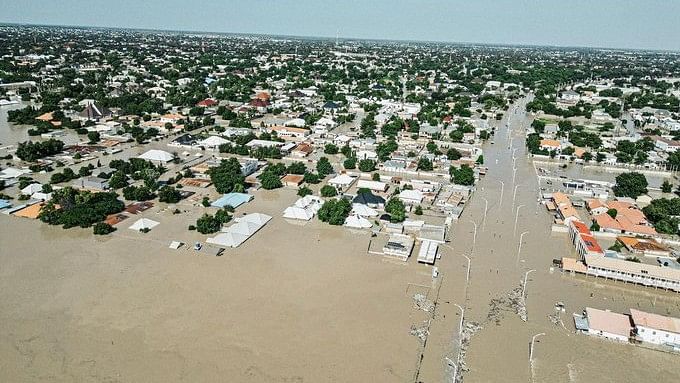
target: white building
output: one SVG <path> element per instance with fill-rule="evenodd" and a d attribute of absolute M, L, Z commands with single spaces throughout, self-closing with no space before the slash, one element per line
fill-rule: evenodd
<path fill-rule="evenodd" d="M 162 150 L 152 149 L 137 157 L 143 159 L 156 163 L 166 163 L 172 161 L 174 157 L 172 154 Z"/>
<path fill-rule="evenodd" d="M 346 174 L 340 174 L 335 177 L 329 180 L 328 184 L 335 187 L 340 190 L 345 190 L 349 188 L 354 182 L 356 179 L 356 177 L 353 177 Z"/>
<path fill-rule="evenodd" d="M 423 199 L 423 193 L 418 190 L 404 190 L 400 192 L 399 197 L 405 204 L 410 205 L 416 205 L 421 203 Z"/>
<path fill-rule="evenodd" d="M 616 341 L 628 342 L 630 338 L 632 329 L 631 321 L 629 316 L 622 314 L 586 307 L 584 317 L 587 321 L 587 335 L 596 336 Z"/>
<path fill-rule="evenodd" d="M 587 269 L 585 274 L 601 277 L 608 279 L 613 279 L 633 283 L 680 292 L 680 270 L 671 268 L 641 263 L 631 262 L 623 260 L 586 254 L 584 257 Z"/>
<path fill-rule="evenodd" d="M 384 192 L 387 190 L 388 186 L 386 183 L 378 181 L 364 180 L 359 180 L 357 184 L 358 189 L 365 188 L 371 190 L 371 191 Z"/>
<path fill-rule="evenodd" d="M 438 243 L 427 240 L 422 241 L 417 260 L 421 263 L 425 263 L 431 265 L 435 263 L 435 261 L 438 249 Z"/>
<path fill-rule="evenodd" d="M 412 251 L 414 244 L 414 239 L 408 235 L 398 234 L 392 234 L 389 238 L 383 249 L 384 254 L 395 257 L 404 261 L 406 261 L 410 255 Z"/>
<path fill-rule="evenodd" d="M 647 343 L 672 347 L 675 351 L 680 351 L 680 319 L 641 311 L 634 309 L 630 309 L 632 320 L 636 330 L 636 339 L 641 341 Z"/>

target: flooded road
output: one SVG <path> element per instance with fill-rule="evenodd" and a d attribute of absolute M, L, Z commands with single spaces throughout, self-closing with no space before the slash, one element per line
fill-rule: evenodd
<path fill-rule="evenodd" d="M 457 360 L 460 311 L 456 303 L 465 311 L 463 328 L 475 328 L 461 364 L 470 370 L 463 373 L 465 382 L 585 382 L 600 381 L 615 382 L 662 381 L 667 382 L 680 380 L 677 356 L 624 344 L 612 343 L 574 333 L 572 313 L 578 313 L 586 306 L 626 313 L 630 307 L 680 317 L 680 299 L 674 294 L 654 291 L 640 287 L 560 274 L 559 270 L 550 268 L 553 259 L 574 255 L 567 235 L 550 234 L 551 218 L 537 202 L 538 184 L 531 161 L 524 150 L 523 127 L 530 123 L 521 110 L 509 113 L 509 130 L 502 125 L 495 137 L 495 145 L 486 145 L 485 158 L 489 170 L 453 231 L 450 244 L 455 250 L 438 264 L 445 276 L 456 276 L 464 281 L 466 260 L 459 254 L 468 254 L 471 260 L 470 282 L 466 290 L 464 282 L 444 284 L 440 293 L 440 312 L 432 336 L 438 338 L 433 344 L 450 345 L 443 355 L 434 348 L 426 353 L 422 376 L 424 382 L 452 381 L 453 374 L 461 375 L 462 369 L 453 366 Z M 526 290 L 526 322 L 518 315 L 517 302 L 525 275 L 527 279 Z M 533 372 L 529 362 L 529 345 L 535 334 Z M 561 314 L 555 311 L 556 302 L 563 302 L 567 310 Z M 516 178 L 513 184 L 513 150 L 515 151 Z M 632 360 L 645 362 L 626 367 Z"/>

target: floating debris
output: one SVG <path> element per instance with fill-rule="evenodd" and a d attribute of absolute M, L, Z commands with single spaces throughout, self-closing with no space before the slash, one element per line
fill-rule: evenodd
<path fill-rule="evenodd" d="M 417 308 L 426 312 L 434 312 L 435 305 L 433 301 L 428 300 L 426 296 L 424 294 L 418 293 L 413 297 L 416 308 Z"/>
<path fill-rule="evenodd" d="M 429 321 L 424 321 L 422 325 L 419 326 L 415 325 L 415 324 L 411 326 L 410 334 L 415 336 L 418 337 L 422 344 L 424 345 L 426 341 L 429 334 Z"/>

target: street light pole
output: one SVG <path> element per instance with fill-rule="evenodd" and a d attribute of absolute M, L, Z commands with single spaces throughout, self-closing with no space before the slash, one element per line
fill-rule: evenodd
<path fill-rule="evenodd" d="M 502 206 L 503 199 L 504 187 L 504 182 L 502 180 L 498 180 L 501 184 L 501 189 L 499 205 L 499 210 Z"/>
<path fill-rule="evenodd" d="M 512 183 L 514 184 L 515 182 L 517 170 L 518 170 L 517 167 L 513 167 L 513 178 Z"/>
<path fill-rule="evenodd" d="M 483 221 L 483 225 L 482 230 L 485 231 L 485 225 L 487 217 L 488 207 L 488 199 L 484 197 L 481 198 L 485 201 L 484 217 Z"/>
<path fill-rule="evenodd" d="M 524 278 L 522 294 L 522 299 L 525 300 L 525 296 L 527 280 L 529 274 L 536 271 L 537 270 L 531 269 L 526 272 Z"/>
<path fill-rule="evenodd" d="M 516 210 L 516 215 L 514 223 L 514 227 L 513 236 L 516 236 L 517 225 L 518 221 L 518 217 L 520 209 L 526 205 L 522 204 L 518 206 Z"/>
<path fill-rule="evenodd" d="M 476 243 L 477 228 L 477 224 L 473 220 L 469 220 L 474 226 L 473 243 L 472 251 L 474 252 L 475 247 Z"/>
<path fill-rule="evenodd" d="M 515 184 L 513 195 L 512 210 L 514 210 L 516 196 L 517 190 L 520 186 L 523 186 L 520 184 L 516 185 Z"/>
<path fill-rule="evenodd" d="M 453 382 L 457 383 L 458 366 L 460 362 L 460 354 L 462 347 L 462 324 L 463 326 L 465 308 L 464 307 L 454 303 L 455 306 L 459 309 L 461 313 L 461 317 L 459 322 L 458 343 L 458 353 L 455 362 L 451 361 L 448 357 L 445 358 L 449 364 L 454 368 L 453 376 Z M 467 302 L 467 294 L 470 276 L 471 260 L 467 255 L 463 254 L 459 254 L 467 260 L 466 281 L 464 295 L 465 295 L 465 299 Z M 450 246 L 445 244 L 441 245 L 453 251 L 455 250 Z"/>
<path fill-rule="evenodd" d="M 530 345 L 529 360 L 531 379 L 532 383 L 534 381 L 533 366 L 533 358 L 534 344 L 537 337 L 546 335 L 544 334 L 546 333 L 540 333 L 533 335 L 532 338 Z"/>
<path fill-rule="evenodd" d="M 467 300 L 467 287 L 469 283 L 470 274 L 471 260 L 467 255 L 463 254 L 460 255 L 464 257 L 465 257 L 467 261 L 466 279 L 465 294 Z"/>
<path fill-rule="evenodd" d="M 521 251 L 523 238 L 525 234 L 528 234 L 528 231 L 524 231 L 526 232 L 521 233 L 518 248 L 516 264 L 520 263 L 519 262 L 519 259 Z"/>
<path fill-rule="evenodd" d="M 455 383 L 457 382 L 458 368 L 459 363 L 460 365 L 460 357 L 462 346 L 462 328 L 464 317 L 464 308 L 459 305 L 455 303 L 454 304 L 460 311 L 460 316 L 458 336 L 458 350 L 455 362 L 451 361 L 448 357 L 446 358 L 451 366 L 452 365 L 454 369 L 452 382 Z"/>

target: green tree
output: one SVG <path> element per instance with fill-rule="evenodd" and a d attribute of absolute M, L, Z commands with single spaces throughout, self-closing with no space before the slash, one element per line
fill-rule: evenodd
<path fill-rule="evenodd" d="M 661 189 L 663 193 L 668 193 L 672 192 L 672 185 L 668 180 L 664 180 L 662 184 Z"/>
<path fill-rule="evenodd" d="M 92 173 L 91 169 L 87 166 L 83 166 L 79 168 L 78 175 L 81 177 L 86 177 L 91 175 Z"/>
<path fill-rule="evenodd" d="M 376 169 L 376 165 L 375 161 L 368 159 L 363 159 L 359 161 L 359 169 L 363 172 L 371 172 L 375 170 Z"/>
<path fill-rule="evenodd" d="M 306 172 L 304 175 L 303 181 L 310 184 L 318 184 L 320 181 L 320 177 L 318 174 L 309 172 Z"/>
<path fill-rule="evenodd" d="M 202 234 L 210 234 L 218 232 L 222 228 L 222 223 L 217 219 L 213 216 L 205 214 L 198 219 L 195 226 L 197 231 Z"/>
<path fill-rule="evenodd" d="M 576 149 L 572 146 L 568 146 L 570 147 L 567 147 L 562 150 L 562 154 L 568 156 L 570 156 L 574 154 L 575 150 Z"/>
<path fill-rule="evenodd" d="M 52 198 L 41 210 L 39 216 L 40 220 L 51 225 L 61 225 L 65 228 L 79 226 L 84 228 L 92 225 L 105 219 L 107 215 L 117 213 L 123 210 L 124 206 L 123 202 L 117 199 L 118 195 L 113 192 L 100 192 L 94 193 L 83 190 L 79 191 L 69 187 L 65 187 L 61 189 L 53 191 Z"/>
<path fill-rule="evenodd" d="M 619 197 L 625 197 L 636 198 L 643 194 L 647 193 L 648 182 L 643 174 L 635 172 L 628 173 L 623 173 L 616 177 L 616 184 L 613 188 L 615 195 Z"/>
<path fill-rule="evenodd" d="M 160 188 L 158 192 L 159 201 L 167 203 L 176 203 L 180 201 L 182 196 L 178 190 L 171 186 L 166 185 Z"/>
<path fill-rule="evenodd" d="M 343 167 L 346 169 L 355 169 L 356 167 L 356 162 L 357 162 L 355 157 L 347 157 L 343 162 Z"/>
<path fill-rule="evenodd" d="M 325 185 L 320 189 L 320 193 L 322 197 L 333 197 L 337 195 L 337 189 L 334 187 L 330 185 Z"/>
<path fill-rule="evenodd" d="M 398 197 L 394 197 L 389 200 L 385 206 L 385 211 L 390 214 L 391 222 L 396 223 L 405 221 L 406 215 L 406 210 L 404 204 Z"/>
<path fill-rule="evenodd" d="M 452 161 L 460 159 L 462 156 L 462 155 L 459 150 L 458 150 L 454 148 L 449 148 L 446 153 L 447 159 Z"/>
<path fill-rule="evenodd" d="M 116 230 L 117 229 L 112 226 L 104 222 L 97 222 L 93 227 L 93 233 L 96 235 L 105 235 L 110 233 Z"/>
<path fill-rule="evenodd" d="M 308 195 L 312 195 L 313 193 L 313 191 L 309 188 L 305 186 L 299 188 L 297 194 L 298 196 L 303 197 L 307 196 Z"/>
<path fill-rule="evenodd" d="M 532 123 L 531 125 L 538 134 L 539 132 L 539 134 L 544 132 L 546 124 L 545 122 L 541 120 L 535 119 Z"/>
<path fill-rule="evenodd" d="M 324 153 L 330 155 L 334 155 L 338 153 L 339 151 L 338 147 L 332 143 L 329 143 L 325 145 L 324 149 Z"/>
<path fill-rule="evenodd" d="M 341 148 L 341 150 L 340 150 L 343 155 L 348 158 L 353 157 L 353 155 L 352 150 L 350 146 L 346 144 L 346 145 Z"/>
<path fill-rule="evenodd" d="M 64 147 L 64 142 L 54 139 L 50 139 L 40 142 L 33 142 L 29 141 L 20 143 L 19 144 L 15 153 L 21 160 L 31 162 L 35 161 L 42 158 L 60 153 Z"/>
<path fill-rule="evenodd" d="M 259 177 L 262 188 L 266 190 L 270 190 L 282 187 L 283 186 L 280 177 L 272 171 L 268 170 L 263 172 Z"/>
<path fill-rule="evenodd" d="M 419 215 L 423 215 L 423 211 L 421 206 L 419 205 L 418 205 L 415 207 L 414 214 Z"/>
<path fill-rule="evenodd" d="M 245 186 L 245 178 L 241 171 L 241 166 L 236 158 L 232 157 L 227 160 L 222 160 L 219 166 L 213 168 L 208 171 L 212 182 L 219 193 L 228 193 L 233 191 L 236 185 L 240 185 Z"/>
<path fill-rule="evenodd" d="M 146 201 L 155 198 L 155 194 L 151 190 L 151 189 L 146 186 L 128 186 L 123 189 L 123 195 L 125 199 L 133 201 Z"/>
<path fill-rule="evenodd" d="M 299 161 L 297 161 L 290 164 L 287 169 L 288 173 L 291 174 L 304 175 L 307 170 L 307 169 L 304 163 Z"/>
<path fill-rule="evenodd" d="M 342 225 L 345 221 L 352 209 L 351 203 L 342 197 L 341 199 L 335 199 L 327 200 L 318 211 L 318 217 L 322 222 L 326 222 L 332 225 Z"/>
<path fill-rule="evenodd" d="M 428 158 L 424 157 L 420 157 L 418 162 L 417 165 L 417 170 L 429 171 L 433 170 L 433 165 L 431 161 Z"/>
<path fill-rule="evenodd" d="M 585 162 L 589 162 L 593 159 L 593 155 L 589 152 L 585 152 L 582 156 L 582 158 Z"/>
<path fill-rule="evenodd" d="M 618 213 L 616 209 L 608 209 L 606 213 L 611 217 L 615 219 Z"/>
<path fill-rule="evenodd" d="M 469 186 L 473 185 L 475 181 L 473 169 L 468 166 L 464 164 L 458 169 L 451 167 L 449 171 L 452 177 L 453 182 L 456 184 Z"/>
<path fill-rule="evenodd" d="M 317 163 L 316 169 L 320 177 L 324 177 L 334 172 L 334 170 L 329 160 L 325 157 L 321 157 Z"/>
<path fill-rule="evenodd" d="M 99 142 L 101 138 L 99 133 L 95 131 L 91 131 L 93 132 L 88 132 L 87 136 L 90 144 L 93 144 Z"/>
<path fill-rule="evenodd" d="M 449 134 L 450 139 L 454 142 L 462 142 L 462 141 L 464 137 L 464 132 L 460 130 L 457 129 L 452 131 Z"/>

